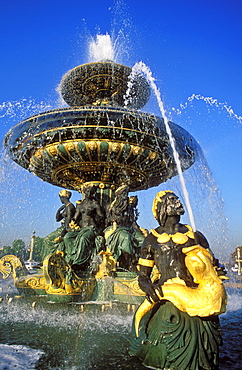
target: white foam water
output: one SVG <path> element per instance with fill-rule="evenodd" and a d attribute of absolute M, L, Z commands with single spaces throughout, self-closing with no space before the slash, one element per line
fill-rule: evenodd
<path fill-rule="evenodd" d="M 91 61 L 96 62 L 103 60 L 109 60 L 114 61 L 115 57 L 115 53 L 110 35 L 108 34 L 104 34 L 106 35 L 96 35 L 96 39 L 92 38 L 89 44 L 89 57 Z"/>
<path fill-rule="evenodd" d="M 39 350 L 35 350 L 29 347 L 21 345 L 16 345 L 0 344 L 0 355 L 1 361 L 0 366 L 0 370 L 11 370 L 15 369 L 20 370 L 28 370 L 35 369 L 35 364 L 44 353 L 44 352 Z"/>
<path fill-rule="evenodd" d="M 123 63 L 123 59 L 125 55 L 129 55 L 128 39 L 125 36 L 123 31 L 119 30 L 116 36 L 108 34 L 109 33 L 103 34 L 98 34 L 90 39 L 88 45 L 88 62 L 98 62 L 106 60 L 112 61 L 118 63 Z"/>

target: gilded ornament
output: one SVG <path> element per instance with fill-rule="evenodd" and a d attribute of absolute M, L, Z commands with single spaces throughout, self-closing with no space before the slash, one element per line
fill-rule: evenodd
<path fill-rule="evenodd" d="M 121 144 L 116 142 L 112 142 L 110 145 L 111 150 L 115 152 L 118 152 L 120 150 L 121 146 Z"/>
<path fill-rule="evenodd" d="M 72 141 L 65 143 L 64 145 L 65 149 L 69 150 L 67 151 L 71 151 L 75 150 L 75 146 L 74 142 L 70 142 Z"/>
<path fill-rule="evenodd" d="M 149 157 L 150 160 L 153 160 L 157 158 L 157 154 L 154 152 L 150 152 Z"/>
<path fill-rule="evenodd" d="M 87 148 L 91 150 L 92 151 L 97 149 L 97 145 L 98 146 L 96 141 L 90 141 L 86 143 Z"/>
<path fill-rule="evenodd" d="M 155 260 L 151 260 L 140 258 L 139 257 L 138 264 L 139 265 L 140 265 L 148 267 L 154 267 L 155 262 L 153 261 Z"/>
<path fill-rule="evenodd" d="M 22 263 L 18 257 L 13 255 L 6 255 L 0 258 L 0 271 L 3 275 L 4 280 L 5 279 L 12 273 L 13 273 L 14 280 L 16 277 L 16 271 L 17 267 L 19 269 L 24 268 L 23 264 Z"/>
<path fill-rule="evenodd" d="M 69 180 L 73 180 L 73 175 L 71 171 L 67 169 L 63 171 L 62 174 L 62 179 Z"/>
<path fill-rule="evenodd" d="M 57 146 L 56 145 L 52 145 L 46 148 L 46 149 L 49 154 L 53 156 L 57 154 L 58 150 L 57 151 Z"/>
<path fill-rule="evenodd" d="M 188 238 L 195 239 L 194 233 L 191 231 L 191 227 L 188 225 L 184 225 L 189 229 L 186 233 L 182 233 L 178 232 L 174 234 L 168 234 L 164 232 L 165 233 L 159 234 L 156 230 L 152 229 L 150 230 L 153 235 L 157 238 L 157 242 L 163 244 L 163 243 L 167 243 L 170 239 L 171 240 L 176 244 L 185 244 L 188 240 Z"/>
<path fill-rule="evenodd" d="M 99 265 L 98 267 L 98 271 L 95 276 L 96 279 L 101 279 L 105 277 L 106 276 L 110 276 L 110 274 L 112 271 L 116 271 L 116 265 L 117 261 L 113 258 L 112 253 L 111 253 L 108 251 L 102 251 L 98 254 L 102 256 L 102 261 Z"/>
<path fill-rule="evenodd" d="M 3 279 L 5 279 L 9 277 L 12 271 L 12 266 L 10 262 L 6 261 L 6 262 L 1 259 L 0 262 L 0 272 L 2 273 L 3 277 Z"/>
<path fill-rule="evenodd" d="M 182 248 L 183 253 L 186 255 L 185 259 L 185 263 L 194 280 L 198 284 L 197 288 L 188 287 L 183 279 L 179 278 L 173 278 L 166 281 L 161 287 L 163 295 L 162 297 L 157 289 L 156 293 L 161 300 L 168 300 L 174 304 L 181 311 L 188 313 L 189 316 L 194 316 L 207 317 L 213 315 L 218 315 L 226 311 L 227 296 L 222 281 L 225 277 L 218 275 L 212 263 L 213 258 L 207 250 L 198 245 Z M 151 303 L 149 300 L 145 299 L 138 309 L 135 315 L 135 328 L 136 336 L 139 337 L 139 325 L 142 317 L 154 307 L 155 302 Z"/>
<path fill-rule="evenodd" d="M 137 155 L 142 154 L 142 153 L 144 150 L 144 149 L 138 146 L 133 146 L 132 144 L 131 148 L 132 146 L 132 150 L 133 154 Z"/>
<path fill-rule="evenodd" d="M 117 295 L 125 295 L 129 294 L 133 296 L 145 296 L 144 292 L 140 289 L 137 278 L 136 276 L 135 278 L 127 280 L 127 279 L 116 278 L 117 282 L 115 280 L 114 283 L 114 294 Z"/>
<path fill-rule="evenodd" d="M 35 152 L 35 155 L 37 159 L 41 159 L 43 155 L 42 154 L 42 150 L 39 150 Z"/>
<path fill-rule="evenodd" d="M 65 189 L 64 189 L 59 192 L 59 196 L 61 196 L 69 198 L 71 197 L 71 192 Z"/>

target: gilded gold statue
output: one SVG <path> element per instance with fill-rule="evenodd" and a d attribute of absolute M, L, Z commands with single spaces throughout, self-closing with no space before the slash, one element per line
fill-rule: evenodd
<path fill-rule="evenodd" d="M 180 218 L 184 213 L 184 209 L 178 197 L 171 190 L 158 192 L 154 200 L 152 211 L 159 224 L 157 228 L 151 231 L 144 241 L 138 263 L 140 288 L 146 293 L 146 299 L 137 310 L 134 319 L 130 350 L 130 354 L 141 358 L 145 366 L 157 369 L 199 370 L 206 369 L 218 369 L 218 348 L 222 341 L 221 336 L 218 315 L 226 311 L 226 293 L 221 280 L 225 279 L 223 268 L 213 256 L 206 239 L 199 231 L 193 232 L 192 227 L 180 223 Z"/>

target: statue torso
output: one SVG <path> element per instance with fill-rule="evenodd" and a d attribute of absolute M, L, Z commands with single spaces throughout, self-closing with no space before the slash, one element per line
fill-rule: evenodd
<path fill-rule="evenodd" d="M 193 279 L 187 268 L 185 264 L 185 254 L 181 251 L 185 247 L 191 246 L 196 244 L 193 234 L 188 232 L 189 230 L 185 225 L 181 225 L 182 227 L 178 233 L 172 234 L 163 233 L 159 234 L 156 230 L 161 231 L 160 229 L 153 230 L 154 234 L 152 233 L 147 237 L 144 243 L 141 253 L 141 258 L 146 258 L 153 259 L 157 268 L 161 275 L 160 277 L 159 284 L 163 285 L 162 284 L 169 279 L 173 278 L 178 277 L 184 280 L 188 286 L 197 286 L 193 283 Z M 160 235 L 157 238 L 157 234 Z"/>

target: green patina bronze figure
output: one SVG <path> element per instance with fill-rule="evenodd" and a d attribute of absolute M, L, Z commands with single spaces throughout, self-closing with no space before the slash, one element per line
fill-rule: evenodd
<path fill-rule="evenodd" d="M 193 370 L 218 369 L 218 348 L 222 341 L 218 317 L 221 313 L 225 312 L 226 300 L 226 294 L 222 282 L 225 278 L 223 269 L 218 265 L 209 248 L 207 240 L 199 231 L 193 232 L 190 226 L 180 223 L 180 216 L 184 213 L 184 209 L 178 197 L 171 191 L 161 191 L 156 196 L 153 203 L 153 214 L 160 225 L 148 235 L 143 244 L 138 264 L 139 270 L 139 286 L 146 294 L 146 298 L 135 313 L 131 343 L 130 354 L 141 358 L 145 366 L 156 369 Z"/>
<path fill-rule="evenodd" d="M 63 204 L 56 212 L 56 220 L 57 222 L 61 221 L 61 226 L 51 233 L 44 238 L 43 241 L 42 259 L 44 259 L 48 254 L 53 253 L 60 249 L 59 244 L 63 239 L 65 235 L 70 229 L 69 225 L 75 213 L 75 207 L 70 201 L 72 193 L 69 191 L 64 189 L 59 192 L 59 196 L 60 200 Z"/>
<path fill-rule="evenodd" d="M 95 256 L 99 252 L 100 244 L 100 238 L 102 238 L 102 234 L 104 221 L 104 212 L 100 204 L 96 199 L 96 186 L 87 185 L 83 187 L 83 199 L 77 202 L 76 209 L 74 206 L 74 213 L 69 212 L 68 225 L 64 228 L 63 232 L 65 232 L 62 240 L 60 240 L 60 244 L 58 250 L 63 252 L 63 255 L 67 263 L 69 263 L 75 271 L 84 271 L 89 268 Z"/>
<path fill-rule="evenodd" d="M 131 271 L 136 271 L 136 267 L 138 258 L 139 251 L 144 239 L 144 236 L 141 229 L 137 224 L 137 216 L 136 209 L 138 201 L 137 197 L 128 197 L 129 187 L 123 184 L 115 193 L 115 200 L 109 205 L 107 213 L 107 225 L 109 225 L 104 231 L 106 242 L 106 246 L 118 263 L 119 267 Z"/>

